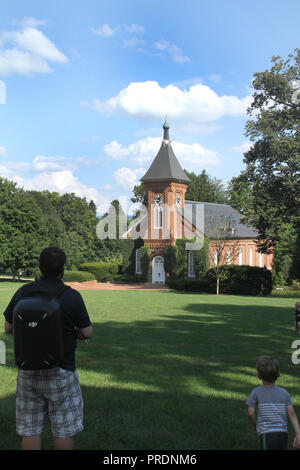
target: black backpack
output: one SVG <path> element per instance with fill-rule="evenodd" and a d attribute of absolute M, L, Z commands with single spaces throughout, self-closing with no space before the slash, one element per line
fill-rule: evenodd
<path fill-rule="evenodd" d="M 22 287 L 22 298 L 16 304 L 13 311 L 13 327 L 14 345 L 15 363 L 20 369 L 27 370 L 32 370 L 47 369 L 55 367 L 64 357 L 63 331 L 60 305 L 58 298 L 69 286 L 62 284 L 51 291 L 39 285 L 33 283 Z"/>

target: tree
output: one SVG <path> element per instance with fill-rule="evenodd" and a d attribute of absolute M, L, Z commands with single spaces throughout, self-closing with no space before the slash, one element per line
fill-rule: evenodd
<path fill-rule="evenodd" d="M 245 219 L 257 228 L 261 235 L 259 249 L 264 252 L 273 252 L 275 243 L 280 239 L 282 230 L 290 223 L 299 234 L 300 228 L 300 197 L 299 193 L 300 179 L 300 49 L 296 49 L 293 54 L 289 54 L 288 59 L 284 60 L 277 56 L 272 58 L 272 68 L 263 72 L 255 73 L 252 85 L 254 90 L 252 103 L 248 111 L 249 119 L 246 124 L 245 134 L 254 143 L 249 151 L 244 154 L 244 162 L 247 168 L 238 177 L 233 179 L 231 183 L 231 201 L 235 201 L 235 207 L 242 209 Z M 241 208 L 237 207 L 239 196 Z"/>
<path fill-rule="evenodd" d="M 227 218 L 221 221 L 213 218 L 207 228 L 207 235 L 210 240 L 210 248 L 209 255 L 210 265 L 213 267 L 208 271 L 216 280 L 216 294 L 219 295 L 220 291 L 220 281 L 228 279 L 228 272 L 227 268 L 229 264 L 234 264 L 237 257 L 239 245 L 239 240 L 234 238 L 235 229 L 234 224 L 230 218 Z"/>
<path fill-rule="evenodd" d="M 207 174 L 204 169 L 198 176 L 193 172 L 189 173 L 186 169 L 185 171 L 186 175 L 189 177 L 190 181 L 185 197 L 186 200 L 205 202 L 211 203 L 226 204 L 227 202 L 227 197 L 225 188 L 221 180 L 220 180 Z"/>
<path fill-rule="evenodd" d="M 224 185 L 221 180 L 218 179 L 207 174 L 204 169 L 198 176 L 193 172 L 190 173 L 186 170 L 184 170 L 190 181 L 185 197 L 186 200 L 215 203 L 226 204 L 228 201 L 227 193 Z M 147 207 L 147 192 L 144 183 L 139 184 L 141 185 L 135 185 L 133 191 L 134 195 L 131 199 L 132 202 L 141 204 Z"/>
<path fill-rule="evenodd" d="M 7 199 L 1 201 L 0 208 L 1 233 L 0 236 L 0 257 L 2 266 L 13 274 L 14 278 L 19 270 L 27 269 L 31 270 L 37 267 L 39 254 L 43 246 L 43 242 L 46 238 L 47 230 L 46 226 L 43 221 L 42 212 L 32 195 L 4 180 L 0 180 L 1 195 L 5 194 Z"/>

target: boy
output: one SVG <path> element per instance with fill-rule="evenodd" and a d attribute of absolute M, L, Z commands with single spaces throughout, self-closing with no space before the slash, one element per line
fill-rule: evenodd
<path fill-rule="evenodd" d="M 259 437 L 260 445 L 260 450 L 286 450 L 288 446 L 288 436 L 287 415 L 293 426 L 296 436 L 293 443 L 293 447 L 300 447 L 300 429 L 298 420 L 288 392 L 284 389 L 275 385 L 275 383 L 280 374 L 278 361 L 269 356 L 261 356 L 258 360 L 256 367 L 258 373 L 257 376 L 264 384 L 255 388 L 250 394 L 246 403 L 248 406 L 248 417 L 255 429 Z M 257 422 L 255 418 L 255 412 L 257 406 L 258 411 Z"/>

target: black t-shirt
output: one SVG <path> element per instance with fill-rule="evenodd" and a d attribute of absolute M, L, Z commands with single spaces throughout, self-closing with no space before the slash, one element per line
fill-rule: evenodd
<path fill-rule="evenodd" d="M 64 291 L 59 298 L 62 314 L 64 345 L 64 360 L 58 365 L 62 368 L 71 371 L 75 370 L 75 351 L 77 343 L 75 328 L 84 328 L 91 325 L 90 319 L 85 305 L 81 295 L 79 292 L 71 288 Z M 13 323 L 13 311 L 14 307 L 24 294 L 24 289 L 22 287 L 16 291 L 4 313 L 5 318 L 9 323 Z M 49 291 L 64 283 L 61 280 L 50 278 L 44 276 L 38 281 L 34 282 L 34 286 L 44 286 Z"/>

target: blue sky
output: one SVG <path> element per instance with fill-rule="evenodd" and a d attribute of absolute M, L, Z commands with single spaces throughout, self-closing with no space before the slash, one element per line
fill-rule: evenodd
<path fill-rule="evenodd" d="M 248 2 L 239 0 L 187 0 L 183 2 L 147 0 L 54 0 L 43 2 L 36 0 L 1 0 L 0 5 L 0 176 L 15 180 L 19 186 L 29 189 L 71 192 L 96 202 L 100 214 L 112 199 L 131 197 L 133 187 L 145 172 L 159 149 L 164 119 L 167 113 L 173 148 L 183 167 L 198 174 L 202 169 L 226 183 L 243 169 L 243 153 L 250 145 L 244 134 L 247 107 L 251 102 L 251 82 L 254 73 L 270 68 L 270 59 L 274 55 L 285 57 L 299 45 L 299 21 L 300 5 L 298 0 L 272 1 L 264 0 Z"/>

